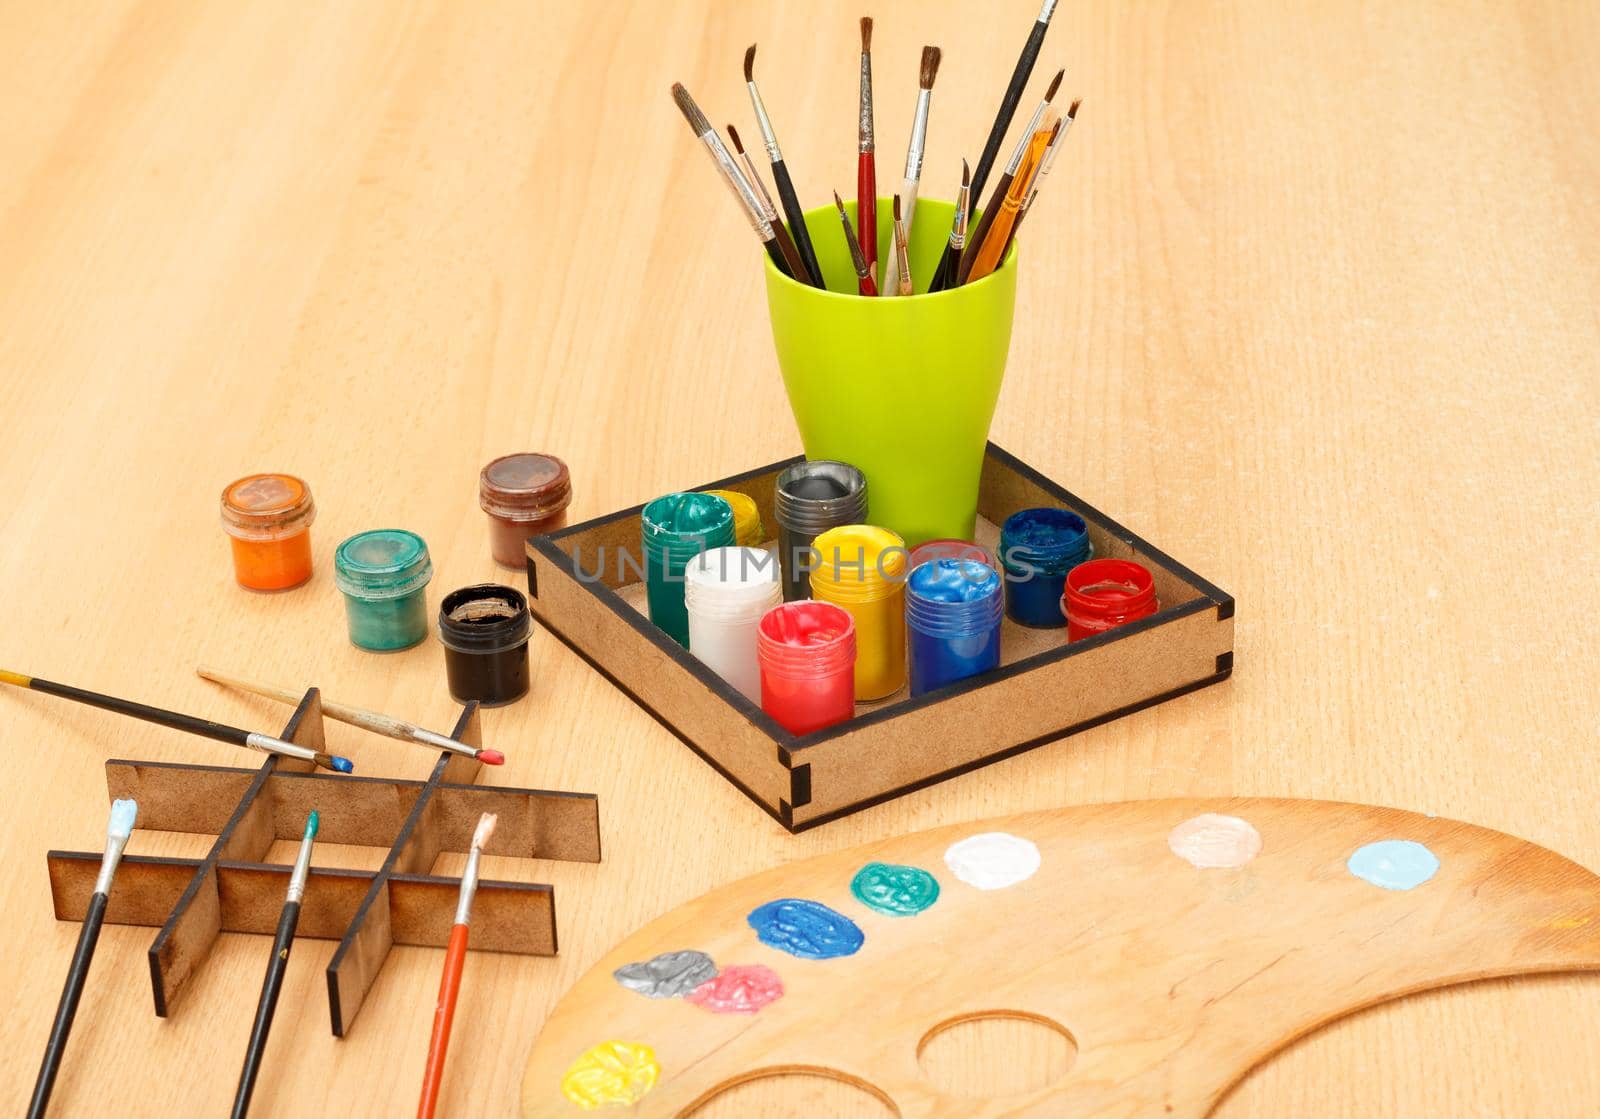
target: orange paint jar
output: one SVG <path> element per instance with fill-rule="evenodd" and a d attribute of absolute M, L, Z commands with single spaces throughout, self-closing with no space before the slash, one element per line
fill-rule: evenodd
<path fill-rule="evenodd" d="M 288 589 L 306 582 L 313 572 L 309 529 L 315 518 L 315 505 L 308 485 L 302 479 L 286 474 L 263 473 L 247 476 L 227 485 L 221 496 L 221 521 L 231 541 L 236 582 L 252 590 L 273 591 Z"/>

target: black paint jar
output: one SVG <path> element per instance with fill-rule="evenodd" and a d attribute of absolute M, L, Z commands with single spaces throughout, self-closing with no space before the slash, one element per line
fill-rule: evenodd
<path fill-rule="evenodd" d="M 485 706 L 498 706 L 518 700 L 529 691 L 529 663 L 527 646 L 532 623 L 525 596 L 515 589 L 497 584 L 481 584 L 455 590 L 444 597 L 439 609 L 439 636 L 444 649 L 449 692 L 459 702 L 474 700 Z"/>

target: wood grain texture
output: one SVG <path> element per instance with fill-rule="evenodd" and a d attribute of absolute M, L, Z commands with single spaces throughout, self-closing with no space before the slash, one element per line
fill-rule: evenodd
<path fill-rule="evenodd" d="M 1399 805 L 1477 821 L 1600 867 L 1600 654 L 1595 416 L 1600 404 L 1600 141 L 1600 8 L 1583 0 L 1075 0 L 1060 6 L 1035 79 L 1061 64 L 1085 108 L 1023 237 L 1017 327 L 993 438 L 1236 595 L 1239 673 L 1227 684 L 792 838 L 564 648 L 536 633 L 530 698 L 484 715 L 484 741 L 509 757 L 497 783 L 599 793 L 607 858 L 599 865 L 486 859 L 485 875 L 553 883 L 563 902 L 559 959 L 475 957 L 467 968 L 442 1113 L 511 1115 L 528 1047 L 558 996 L 625 934 L 714 886 L 788 860 L 941 824 L 1068 804 L 1162 796 L 1292 795 Z M 276 704 L 221 693 L 191 671 L 208 662 L 440 727 L 454 716 L 436 642 L 383 658 L 349 648 L 330 564 L 336 542 L 361 529 L 401 524 L 428 539 L 439 574 L 432 594 L 496 576 L 474 485 L 481 464 L 508 450 L 552 450 L 572 466 L 576 521 L 799 451 L 765 325 L 759 250 L 670 103 L 669 83 L 682 79 L 718 122 L 749 123 L 739 52 L 761 41 L 762 85 L 803 196 L 819 204 L 853 179 L 857 5 L 769 0 L 557 5 L 547 0 L 358 0 L 326 5 L 135 0 L 59 5 L 0 6 L 0 574 L 4 664 L 266 730 L 284 719 Z M 1457 988 L 1370 1011 L 1308 1037 L 1251 1074 L 1217 1109 L 1221 1119 L 1322 1115 L 1572 1117 L 1600 1114 L 1600 982 L 1568 977 Z M 237 765 L 236 751 L 38 695 L 0 695 L 0 736 L 16 766 L 0 832 L 1 943 L 15 959 L 0 1047 L 0 1105 L 14 1112 L 30 1086 L 78 927 L 52 919 L 45 851 L 100 847 L 108 757 Z M 55 1095 L 62 1114 L 99 1114 L 116 1093 L 131 1116 L 225 1112 L 260 982 L 260 940 L 224 934 L 171 1020 L 151 1015 L 143 928 L 106 927 Z M 405 1114 L 414 1109 L 441 958 L 436 950 L 396 948 L 352 1038 L 328 1037 L 323 973 L 333 945 L 307 939 L 289 967 L 255 1115 Z M 886 0 L 872 4 L 882 164 L 902 158 L 920 46 L 944 46 L 923 182 L 944 197 L 982 137 L 1037 3 Z M 215 502 L 227 481 L 260 468 L 301 473 L 319 500 L 313 581 L 277 597 L 233 587 Z M 423 780 L 432 756 L 343 726 L 328 740 L 367 774 Z M 132 854 L 199 858 L 204 840 L 139 831 Z M 327 845 L 317 862 L 375 870 L 371 852 Z M 769 1086 L 751 1085 L 749 1114 L 778 1115 Z"/>
<path fill-rule="evenodd" d="M 1600 971 L 1600 876 L 1542 847 L 1467 824 L 1393 809 L 1305 800 L 1171 799 L 1076 807 L 931 829 L 793 863 L 729 884 L 662 916 L 605 955 L 560 1003 L 528 1059 L 523 1114 L 545 1119 L 579 1112 L 563 1095 L 563 1077 L 577 1055 L 610 1038 L 650 1047 L 660 1067 L 658 1083 L 632 1108 L 639 1119 L 682 1117 L 763 1073 L 800 1069 L 858 1086 L 899 1119 L 1205 1119 L 1218 1099 L 1253 1063 L 1337 1016 L 1414 991 L 1493 977 L 1566 970 Z M 711 1013 L 683 999 L 646 997 L 617 983 L 614 969 L 683 948 L 707 953 L 721 967 L 760 965 L 777 972 L 784 993 L 753 1015 Z M 974 1098 L 966 1070 L 941 1068 L 931 1043 L 966 1022 L 1026 1020 L 1068 1042 L 1075 1054 L 1052 1078 L 1038 1078 L 1027 1047 L 995 1046 L 986 1092 Z M 782 897 L 822 903 L 856 924 L 865 937 L 858 952 L 831 960 L 800 959 L 758 941 L 746 915 Z M 1205 812 L 1241 817 L 1259 832 L 1262 853 L 1238 868 L 1198 870 L 1168 849 L 1169 832 Z M 945 852 L 957 841 L 996 831 L 1036 844 L 1038 872 L 1007 888 L 980 891 L 946 867 Z M 1367 843 L 1391 838 L 1424 843 L 1442 864 L 1433 879 L 1411 890 L 1383 890 L 1351 875 L 1345 861 Z M 870 862 L 920 868 L 940 882 L 936 901 L 915 916 L 883 915 L 852 898 L 851 878 Z"/>

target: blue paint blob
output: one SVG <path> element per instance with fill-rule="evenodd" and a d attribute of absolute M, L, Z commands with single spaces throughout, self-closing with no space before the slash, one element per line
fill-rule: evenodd
<path fill-rule="evenodd" d="M 354 768 L 352 763 L 349 759 L 338 756 L 333 756 L 331 760 L 335 771 L 343 773 L 353 773 Z"/>
<path fill-rule="evenodd" d="M 1346 866 L 1353 875 L 1373 885 L 1389 890 L 1402 891 L 1412 889 L 1430 880 L 1440 868 L 1440 860 L 1423 844 L 1407 840 L 1384 840 L 1363 846 L 1350 856 Z"/>
<path fill-rule="evenodd" d="M 940 886 L 935 876 L 918 867 L 874 862 L 865 865 L 853 878 L 851 884 L 852 893 L 862 904 L 875 911 L 892 916 L 913 916 L 929 908 L 939 898 Z"/>
<path fill-rule="evenodd" d="M 780 899 L 762 905 L 748 915 L 747 921 L 762 943 L 802 959 L 827 959 L 853 955 L 864 944 L 864 935 L 859 927 L 840 913 L 820 903 L 799 899 Z"/>

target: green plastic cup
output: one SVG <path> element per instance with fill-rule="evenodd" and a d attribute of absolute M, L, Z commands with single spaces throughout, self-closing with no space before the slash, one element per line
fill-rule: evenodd
<path fill-rule="evenodd" d="M 891 529 L 911 546 L 935 538 L 972 539 L 983 459 L 1008 355 L 1016 292 L 1015 246 L 992 275 L 953 290 L 924 294 L 949 235 L 954 204 L 936 200 L 917 201 L 910 247 L 915 292 L 911 297 L 861 298 L 836 208 L 810 210 L 805 217 L 829 289 L 824 291 L 788 279 L 767 260 L 766 273 L 770 319 L 779 364 L 807 457 L 844 461 L 862 470 L 868 482 L 870 523 Z M 893 200 L 879 200 L 879 262 L 886 260 Z M 854 223 L 854 203 L 846 206 Z"/>

